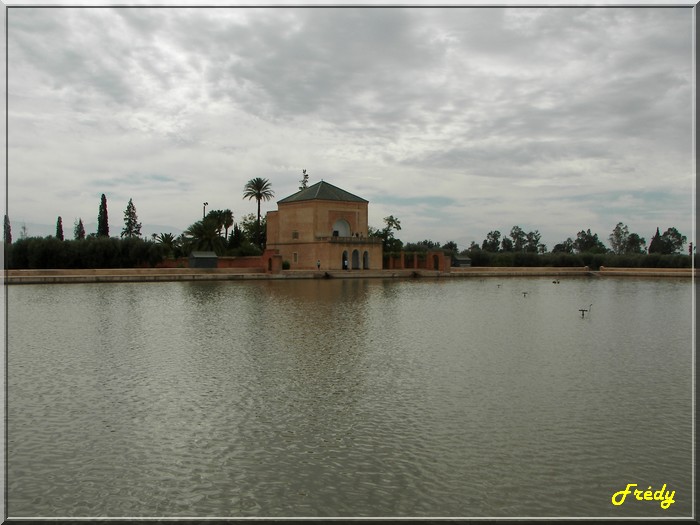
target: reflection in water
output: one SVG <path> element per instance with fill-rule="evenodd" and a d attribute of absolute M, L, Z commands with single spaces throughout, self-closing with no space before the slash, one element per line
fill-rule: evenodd
<path fill-rule="evenodd" d="M 147 516 L 292 517 L 375 516 L 394 517 L 681 516 L 690 514 L 691 468 L 691 291 L 688 281 L 567 279 L 554 286 L 549 279 L 409 280 L 335 280 L 22 286 L 8 287 L 8 511 L 11 516 Z M 677 501 L 667 510 L 632 502 L 614 508 L 609 498 L 628 483 L 673 487 Z M 592 303 L 591 313 L 581 320 L 578 307 Z"/>

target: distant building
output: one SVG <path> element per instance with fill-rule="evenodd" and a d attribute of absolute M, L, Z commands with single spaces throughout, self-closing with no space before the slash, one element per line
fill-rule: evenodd
<path fill-rule="evenodd" d="M 351 270 L 382 270 L 382 239 L 368 237 L 368 201 L 326 182 L 322 181 L 278 201 L 278 210 L 267 212 L 267 253 L 276 253 L 285 261 L 289 262 L 290 269 Z"/>
<path fill-rule="evenodd" d="M 217 268 L 218 264 L 218 258 L 215 252 L 211 251 L 192 251 L 189 257 L 189 268 Z"/>
<path fill-rule="evenodd" d="M 470 258 L 466 256 L 457 256 L 453 258 L 453 266 L 458 267 L 471 267 L 471 258 Z"/>

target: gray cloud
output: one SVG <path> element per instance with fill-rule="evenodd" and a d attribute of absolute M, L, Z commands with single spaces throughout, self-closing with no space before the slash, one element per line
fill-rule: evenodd
<path fill-rule="evenodd" d="M 438 236 L 426 232 L 426 209 L 445 219 L 443 237 L 480 241 L 498 220 L 536 223 L 550 244 L 577 233 L 563 230 L 575 223 L 607 231 L 616 225 L 615 206 L 645 227 L 665 216 L 689 236 L 691 209 L 679 215 L 677 198 L 692 187 L 692 10 L 682 8 L 50 8 L 9 9 L 10 202 L 12 210 L 39 209 L 43 212 L 25 212 L 28 222 L 39 222 L 41 213 L 70 215 L 49 199 L 67 183 L 99 195 L 106 187 L 119 199 L 138 188 L 137 208 L 159 222 L 183 228 L 197 218 L 181 214 L 216 195 L 239 216 L 248 209 L 238 194 L 246 180 L 255 176 L 270 178 L 280 198 L 296 190 L 301 169 L 374 200 L 373 220 L 392 213 L 391 207 L 413 202 L 418 210 L 402 205 L 406 241 Z M 77 191 L 61 205 L 72 207 L 74 216 L 93 214 L 94 203 Z M 46 204 L 37 207 L 29 198 L 30 187 L 39 183 L 47 189 Z M 618 196 L 614 199 L 588 198 L 587 194 Z M 580 220 L 561 221 L 567 210 Z"/>

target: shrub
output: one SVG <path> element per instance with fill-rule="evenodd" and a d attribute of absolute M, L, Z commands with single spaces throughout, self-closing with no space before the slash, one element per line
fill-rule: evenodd
<path fill-rule="evenodd" d="M 469 257 L 471 258 L 471 265 L 474 267 L 483 267 L 491 265 L 492 253 L 482 250 L 474 250 L 469 253 Z"/>
<path fill-rule="evenodd" d="M 154 266 L 163 260 L 163 248 L 152 242 L 137 238 L 120 239 L 105 237 L 92 237 L 80 240 L 67 240 L 61 241 L 54 237 L 22 239 L 11 245 L 5 247 L 7 269 L 60 269 L 83 268 L 129 268 L 147 264 Z"/>

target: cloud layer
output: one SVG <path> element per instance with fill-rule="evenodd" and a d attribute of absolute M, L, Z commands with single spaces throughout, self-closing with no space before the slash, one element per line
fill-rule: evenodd
<path fill-rule="evenodd" d="M 108 196 L 112 232 L 121 228 L 121 214 L 132 197 L 142 223 L 169 224 L 182 230 L 199 218 L 204 200 L 213 208 L 231 208 L 237 218 L 256 209 L 241 197 L 245 181 L 258 176 L 270 179 L 278 200 L 296 192 L 304 168 L 314 183 L 322 178 L 370 201 L 370 223 L 378 227 L 389 213 L 401 219 L 403 241 L 456 241 L 461 248 L 483 240 L 490 230 L 508 231 L 517 224 L 527 231 L 538 229 L 549 247 L 589 227 L 604 240 L 620 220 L 649 241 L 656 228 L 674 226 L 691 238 L 694 179 L 692 156 L 692 8 L 502 8 L 22 8 L 8 9 L 9 86 L 9 218 L 51 225 L 60 214 L 66 224 L 78 217 L 89 223 L 96 217 L 101 192 Z"/>

